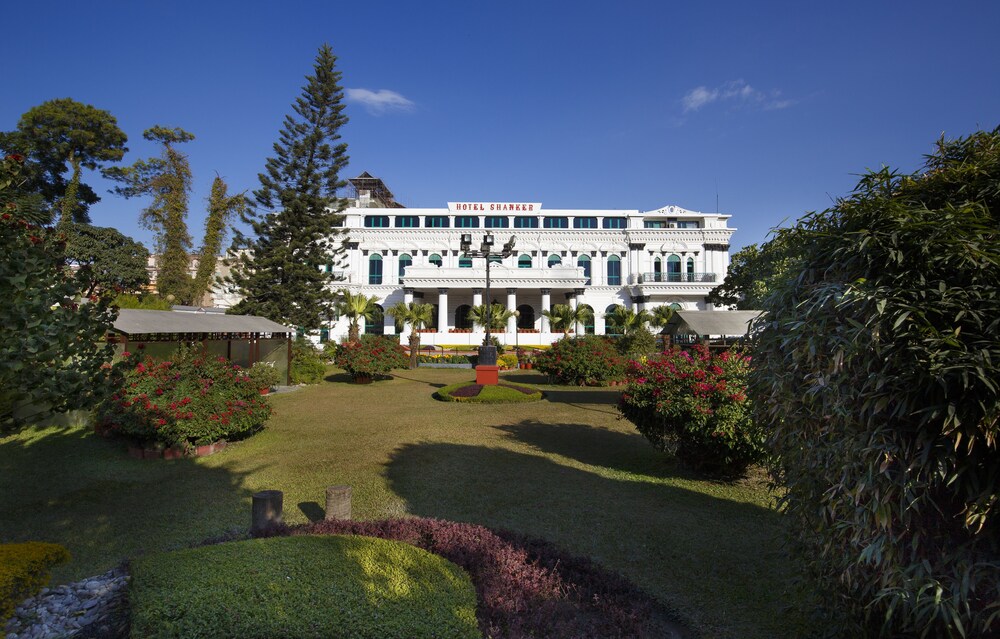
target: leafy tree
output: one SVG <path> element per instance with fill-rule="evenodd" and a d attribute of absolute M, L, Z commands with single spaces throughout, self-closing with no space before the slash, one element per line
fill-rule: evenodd
<path fill-rule="evenodd" d="M 236 313 L 261 315 L 285 324 L 292 324 L 309 330 L 318 329 L 337 298 L 321 268 L 343 251 L 335 236 L 346 202 L 336 196 L 337 189 L 346 184 L 338 176 L 347 163 L 347 145 L 340 142 L 340 129 L 346 122 L 339 71 L 335 69 L 336 58 L 328 45 L 323 45 L 316 56 L 313 75 L 309 76 L 301 95 L 293 105 L 293 115 L 287 116 L 279 140 L 274 146 L 275 155 L 267 160 L 265 170 L 259 177 L 261 188 L 254 193 L 257 210 L 268 211 L 262 215 L 255 212 L 242 217 L 255 236 L 251 241 L 239 233 L 234 241 L 234 249 L 247 249 L 234 260 L 231 281 L 244 299 L 231 310 Z"/>
<path fill-rule="evenodd" d="M 666 330 L 676 313 L 676 311 L 672 306 L 664 304 L 653 309 L 650 318 L 650 324 L 654 327 L 660 329 L 661 340 L 665 340 Z"/>
<path fill-rule="evenodd" d="M 82 182 L 82 169 L 95 170 L 105 163 L 120 161 L 126 151 L 127 136 L 119 128 L 116 120 L 109 112 L 66 98 L 47 101 L 32 108 L 21 116 L 16 131 L 0 134 L 0 148 L 6 152 L 23 154 L 37 164 L 38 171 L 33 174 L 29 189 L 40 196 L 49 207 L 58 206 L 61 212 L 60 225 L 71 221 L 89 222 L 88 207 L 100 199 L 89 185 Z M 65 176 L 67 170 L 71 173 L 68 182 Z"/>
<path fill-rule="evenodd" d="M 724 282 L 710 292 L 707 301 L 720 306 L 735 306 L 737 310 L 757 310 L 762 308 L 766 298 L 779 281 L 789 274 L 789 268 L 795 253 L 782 234 L 761 245 L 750 244 L 733 255 Z"/>
<path fill-rule="evenodd" d="M 144 139 L 162 144 L 161 157 L 138 161 L 129 167 L 108 169 L 105 173 L 109 178 L 124 183 L 114 191 L 126 198 L 151 196 L 154 201 L 141 213 L 141 222 L 155 233 L 159 257 L 156 287 L 162 297 L 172 296 L 180 303 L 191 303 L 191 279 L 188 274 L 191 241 L 186 222 L 192 178 L 188 157 L 174 147 L 179 144 L 193 140 L 194 136 L 182 129 L 155 126 L 143 132 Z"/>
<path fill-rule="evenodd" d="M 650 322 L 651 317 L 648 311 L 644 310 L 636 311 L 618 303 L 611 312 L 605 314 L 606 321 L 610 332 L 627 335 L 636 331 L 645 329 L 645 325 Z"/>
<path fill-rule="evenodd" d="M 82 294 L 89 283 L 87 278 L 67 270 L 64 257 L 65 242 L 61 233 L 31 224 L 20 217 L 16 203 L 7 201 L 5 188 L 17 181 L 24 158 L 9 156 L 0 161 L 0 280 L 0 325 L 4 326 L 0 334 L 0 431 L 13 430 L 52 414 L 92 406 L 100 396 L 104 378 L 102 366 L 111 359 L 111 348 L 103 339 L 116 315 L 106 296 L 84 299 Z"/>
<path fill-rule="evenodd" d="M 66 262 L 78 269 L 78 278 L 88 280 L 82 294 L 86 296 L 99 292 L 127 293 L 140 291 L 150 283 L 147 268 L 149 253 L 143 245 L 113 228 L 97 227 L 88 224 L 70 223 L 60 228 L 66 233 Z"/>
<path fill-rule="evenodd" d="M 570 331 L 575 329 L 579 324 L 586 324 L 593 319 L 593 311 L 588 307 L 583 305 L 579 305 L 575 308 L 567 304 L 554 304 L 550 310 L 543 310 L 541 314 L 547 318 L 552 329 L 562 331 L 564 338 L 568 338 Z"/>
<path fill-rule="evenodd" d="M 490 332 L 505 332 L 508 321 L 513 316 L 513 312 L 502 305 L 497 303 L 493 303 L 491 309 L 485 304 L 472 307 L 469 312 L 468 319 L 476 325 L 483 327 L 485 329 L 487 322 L 487 315 L 489 315 Z"/>
<path fill-rule="evenodd" d="M 358 342 L 360 330 L 359 324 L 360 320 L 369 320 L 375 317 L 377 297 L 370 297 L 360 293 L 354 293 L 343 288 L 339 293 L 340 296 L 336 304 L 338 312 L 349 319 L 349 327 L 348 342 Z"/>
<path fill-rule="evenodd" d="M 227 184 L 217 175 L 213 181 L 209 202 L 209 213 L 206 219 L 204 239 L 200 253 L 197 271 L 192 284 L 190 296 L 193 303 L 198 304 L 206 303 L 204 299 L 211 288 L 220 250 L 228 224 L 234 216 L 246 214 L 247 208 L 246 198 L 242 193 L 231 196 L 227 194 Z"/>
<path fill-rule="evenodd" d="M 753 344 L 754 365 L 750 388 L 758 424 L 769 435 L 791 537 L 821 589 L 826 610 L 837 624 L 822 624 L 840 637 L 987 637 L 1000 633 L 1000 386 L 1000 128 L 952 141 L 941 140 L 920 173 L 904 176 L 886 169 L 864 175 L 853 193 L 824 212 L 810 214 L 780 235 L 799 255 L 790 268 L 795 277 L 782 278 L 764 304 L 765 318 Z"/>
<path fill-rule="evenodd" d="M 409 338 L 410 358 L 410 369 L 417 368 L 420 345 L 420 335 L 418 330 L 433 323 L 433 305 L 424 303 L 412 302 L 408 304 L 404 302 L 399 302 L 386 311 L 393 317 L 399 326 L 410 325 L 411 331 Z"/>

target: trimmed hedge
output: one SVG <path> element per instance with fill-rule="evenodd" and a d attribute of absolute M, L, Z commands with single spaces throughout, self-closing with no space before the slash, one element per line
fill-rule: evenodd
<path fill-rule="evenodd" d="M 232 542 L 149 556 L 132 562 L 129 600 L 132 606 L 132 635 L 145 638 L 188 637 L 255 639 L 314 637 L 363 638 L 480 638 L 475 616 L 476 596 L 468 575 L 463 570 L 438 556 L 396 541 L 356 536 L 297 536 Z"/>
<path fill-rule="evenodd" d="M 614 637 L 649 639 L 670 636 L 680 628 L 657 602 L 619 575 L 601 568 L 588 559 L 567 554 L 548 542 L 505 531 L 494 531 L 479 525 L 420 518 L 408 518 L 365 522 L 334 520 L 292 527 L 280 526 L 267 531 L 265 535 L 363 535 L 407 542 L 445 558 L 468 571 L 478 595 L 477 615 L 483 635 L 496 639 L 602 639 Z"/>
<path fill-rule="evenodd" d="M 542 391 L 534 387 L 501 382 L 495 385 L 482 385 L 471 382 L 463 382 L 443 387 L 434 393 L 434 397 L 442 401 L 453 402 L 486 403 L 513 403 L 539 401 L 543 395 Z"/>
<path fill-rule="evenodd" d="M 61 545 L 42 542 L 25 542 L 0 545 L 0 637 L 3 636 L 2 626 L 13 614 L 17 605 L 26 599 L 36 594 L 49 583 L 50 576 L 49 571 L 51 567 L 69 561 L 71 557 L 69 552 Z"/>

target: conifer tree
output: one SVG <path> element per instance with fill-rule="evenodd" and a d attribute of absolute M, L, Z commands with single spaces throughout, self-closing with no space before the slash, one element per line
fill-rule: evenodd
<path fill-rule="evenodd" d="M 323 45 L 317 54 L 313 75 L 308 76 L 301 95 L 292 106 L 293 114 L 286 116 L 273 156 L 267 160 L 264 172 L 258 176 L 262 187 L 254 193 L 256 210 L 242 217 L 256 237 L 246 238 L 238 233 L 232 247 L 238 252 L 232 263 L 231 283 L 244 298 L 230 312 L 260 315 L 276 321 L 310 330 L 319 328 L 323 319 L 330 316 L 336 296 L 322 267 L 335 261 L 342 248 L 335 238 L 346 202 L 336 196 L 337 189 L 346 184 L 338 177 L 348 160 L 346 143 L 340 142 L 340 129 L 346 122 L 339 71 L 335 69 L 336 58 L 329 45 Z"/>
<path fill-rule="evenodd" d="M 219 253 L 230 219 L 237 213 L 241 214 L 246 210 L 247 202 L 244 194 L 228 195 L 228 186 L 218 174 L 213 181 L 209 200 L 208 215 L 206 219 L 204 238 L 200 253 L 197 271 L 191 286 L 191 303 L 198 305 L 208 304 L 207 295 L 212 286 Z"/>

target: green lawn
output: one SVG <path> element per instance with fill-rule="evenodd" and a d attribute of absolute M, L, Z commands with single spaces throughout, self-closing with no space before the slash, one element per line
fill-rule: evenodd
<path fill-rule="evenodd" d="M 103 572 L 121 559 L 154 550 L 171 549 L 250 525 L 250 494 L 263 489 L 283 490 L 286 522 L 302 522 L 321 516 L 325 488 L 336 483 L 353 486 L 354 518 L 371 519 L 411 514 L 479 523 L 543 537 L 622 573 L 664 601 L 706 637 L 771 637 L 796 635 L 800 617 L 787 611 L 793 568 L 786 556 L 771 499 L 760 481 L 732 485 L 696 479 L 647 444 L 628 422 L 617 420 L 616 390 L 544 386 L 541 374 L 514 371 L 506 379 L 541 386 L 549 395 L 541 402 L 505 405 L 446 403 L 431 399 L 434 389 L 470 378 L 468 369 L 418 369 L 369 385 L 351 385 L 345 375 L 333 375 L 326 383 L 274 397 L 275 414 L 266 431 L 210 457 L 172 461 L 133 460 L 125 455 L 123 443 L 101 440 L 83 428 L 31 430 L 0 441 L 0 541 L 44 540 L 66 544 L 75 559 L 55 571 L 56 583 Z"/>

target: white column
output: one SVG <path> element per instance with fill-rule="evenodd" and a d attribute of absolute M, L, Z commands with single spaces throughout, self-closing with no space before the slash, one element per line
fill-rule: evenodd
<path fill-rule="evenodd" d="M 567 302 L 571 309 L 576 310 L 578 303 L 578 298 L 575 293 L 567 296 Z"/>
<path fill-rule="evenodd" d="M 476 307 L 483 305 L 483 290 L 480 288 L 473 288 L 473 306 Z"/>
<path fill-rule="evenodd" d="M 412 303 L 414 299 L 414 292 L 412 288 L 404 288 L 404 302 L 408 305 Z"/>
<path fill-rule="evenodd" d="M 439 306 L 438 311 L 438 333 L 448 333 L 449 326 L 448 323 L 448 288 L 439 288 L 439 298 L 438 302 Z"/>
<path fill-rule="evenodd" d="M 507 288 L 507 309 L 513 313 L 517 309 L 516 288 Z M 508 319 L 507 328 L 507 333 L 516 334 L 517 328 L 517 318 L 513 315 Z"/>
<path fill-rule="evenodd" d="M 548 318 L 543 315 L 541 311 L 551 311 L 550 289 L 540 289 L 541 297 L 541 303 L 540 316 L 541 318 L 540 333 L 550 333 L 549 321 Z"/>

